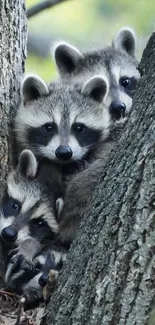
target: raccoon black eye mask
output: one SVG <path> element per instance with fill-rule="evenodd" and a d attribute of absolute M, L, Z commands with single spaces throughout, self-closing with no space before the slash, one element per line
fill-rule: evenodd
<path fill-rule="evenodd" d="M 20 148 L 29 148 L 39 160 L 48 159 L 52 162 L 58 164 L 68 164 L 82 161 L 88 155 L 95 153 L 91 152 L 107 138 L 109 131 L 109 126 L 111 122 L 110 115 L 107 109 L 102 103 L 106 97 L 108 90 L 108 86 L 106 80 L 102 77 L 97 75 L 87 80 L 83 85 L 75 85 L 71 86 L 68 84 L 54 83 L 49 86 L 48 95 L 44 83 L 39 77 L 30 76 L 24 80 L 22 91 L 23 97 L 23 101 L 17 113 L 15 120 L 15 129 L 16 139 Z M 32 97 L 31 87 L 42 90 L 37 99 Z M 46 93 L 43 95 L 43 90 Z"/>
<path fill-rule="evenodd" d="M 112 42 L 111 46 L 105 46 L 100 49 L 95 49 L 89 52 L 82 52 L 74 46 L 66 42 L 62 41 L 55 43 L 52 49 L 52 54 L 54 58 L 58 72 L 62 80 L 64 80 L 72 84 L 77 82 L 83 84 L 87 78 L 92 77 L 97 74 L 106 78 L 109 88 L 107 96 L 104 100 L 104 102 L 109 109 L 111 115 L 114 121 L 121 119 L 127 115 L 132 106 L 132 101 L 128 97 L 133 98 L 133 91 L 135 90 L 137 81 L 140 77 L 138 70 L 137 72 L 138 60 L 135 58 L 136 54 L 136 48 L 137 44 L 136 37 L 134 30 L 128 27 L 124 27 L 117 33 Z M 110 106 L 116 101 L 121 102 L 124 106 L 122 115 L 122 105 L 117 106 L 117 115 L 116 112 L 116 105 Z M 126 97 L 122 94 L 126 94 Z"/>
<path fill-rule="evenodd" d="M 94 144 L 100 139 L 102 131 L 93 129 L 94 128 L 90 128 L 85 125 L 80 123 L 77 123 L 72 125 L 71 130 L 72 133 L 76 138 L 80 145 L 85 147 L 90 146 L 90 147 Z"/>
<path fill-rule="evenodd" d="M 122 77 L 119 82 L 120 82 L 120 85 L 128 95 L 132 98 L 133 96 L 133 94 L 136 88 L 137 83 L 137 79 L 133 77 L 131 78 L 126 77 Z"/>
<path fill-rule="evenodd" d="M 4 215 L 6 218 L 10 216 L 17 216 L 19 213 L 21 209 L 21 203 L 18 201 L 12 198 L 8 198 L 10 197 L 6 198 L 2 201 L 1 206 L 1 207 L 3 211 Z"/>
<path fill-rule="evenodd" d="M 42 145 L 46 146 L 52 138 L 54 135 L 58 134 L 58 129 L 56 124 L 54 123 L 47 123 L 37 128 L 29 128 L 27 131 L 27 139 L 29 143 L 31 143 L 32 146 Z"/>

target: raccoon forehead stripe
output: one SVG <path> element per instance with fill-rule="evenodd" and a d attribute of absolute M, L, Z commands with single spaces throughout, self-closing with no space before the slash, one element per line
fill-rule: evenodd
<path fill-rule="evenodd" d="M 34 208 L 34 210 L 37 206 L 38 205 L 40 204 L 40 199 L 39 194 L 37 198 L 36 196 L 36 199 L 33 192 L 29 192 L 27 193 L 28 195 L 27 194 L 26 199 L 23 204 L 22 207 L 21 212 L 23 212 L 23 213 L 31 209 L 32 208 Z"/>
<path fill-rule="evenodd" d="M 110 115 L 108 109 L 107 109 L 103 107 L 101 109 L 100 115 L 96 113 L 95 115 L 94 112 L 85 114 L 85 116 L 81 117 L 79 113 L 79 117 L 78 118 L 78 114 L 76 118 L 76 123 L 82 123 L 89 127 L 97 130 L 101 130 L 101 131 L 108 128 L 110 124 Z M 99 115 L 100 117 L 100 118 L 98 117 Z"/>
<path fill-rule="evenodd" d="M 31 188 L 22 187 L 22 184 L 19 184 L 12 180 L 13 181 L 9 181 L 11 180 L 10 178 L 7 184 L 8 190 L 8 195 L 16 200 L 20 201 L 19 202 L 23 203 L 22 210 L 22 212 L 24 212 L 28 210 L 35 205 L 40 197 L 40 190 L 38 194 L 38 192 Z"/>
<path fill-rule="evenodd" d="M 138 79 L 140 76 L 138 71 L 135 66 L 131 65 L 121 65 L 123 66 L 112 65 L 112 69 L 111 73 L 115 78 L 118 84 L 119 82 L 120 77 L 121 77 L 125 76 L 130 78 L 134 76 L 134 77 Z"/>
<path fill-rule="evenodd" d="M 41 203 L 36 209 L 33 213 L 31 217 L 31 219 L 39 218 L 43 215 L 44 215 L 46 216 L 51 208 L 50 206 L 50 208 L 45 204 L 47 203 Z"/>
<path fill-rule="evenodd" d="M 34 111 L 36 110 L 20 109 L 16 117 L 16 121 L 15 122 L 17 131 L 23 128 L 23 127 L 30 126 L 36 128 L 34 127 L 38 127 L 44 124 L 53 122 L 53 117 L 52 110 L 49 115 L 46 111 L 44 111 L 38 110 L 38 112 Z"/>
<path fill-rule="evenodd" d="M 51 229 L 53 231 L 56 233 L 58 232 L 58 227 L 59 229 L 58 224 L 54 217 L 51 216 L 51 214 L 48 214 L 43 217 L 43 218 L 47 223 L 48 225 Z"/>
<path fill-rule="evenodd" d="M 17 185 L 19 184 L 15 182 L 14 178 L 14 174 L 12 174 L 14 173 L 10 174 L 8 178 L 7 185 L 8 195 L 13 198 L 19 201 L 19 202 L 23 202 L 25 198 L 25 191 L 23 191 L 21 190 L 21 186 Z"/>

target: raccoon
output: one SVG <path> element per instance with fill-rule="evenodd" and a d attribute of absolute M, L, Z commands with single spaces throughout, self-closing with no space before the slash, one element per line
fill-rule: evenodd
<path fill-rule="evenodd" d="M 21 268 L 20 261 L 16 265 L 10 262 L 8 264 L 5 275 L 5 283 L 7 288 L 12 291 L 18 293 L 16 294 L 22 295 L 26 299 L 25 304 L 27 308 L 33 306 L 39 302 L 44 300 L 43 289 L 47 284 L 49 280 L 49 274 L 52 269 L 53 274 L 57 277 L 62 266 L 64 261 L 66 260 L 66 251 L 62 248 L 59 252 L 57 246 L 55 251 L 52 247 L 48 247 L 41 252 L 35 257 L 34 262 L 35 268 L 33 269 L 24 270 Z"/>
<path fill-rule="evenodd" d="M 111 122 L 109 113 L 107 109 L 103 107 L 103 102 L 107 95 L 108 89 L 106 81 L 101 77 L 95 76 L 87 81 L 83 86 L 76 85 L 73 86 L 62 83 L 53 83 L 49 90 L 43 81 L 36 76 L 29 76 L 24 81 L 22 89 L 23 102 L 18 111 L 15 120 L 15 131 L 17 142 L 19 145 L 19 151 L 25 148 L 32 150 L 38 160 L 47 159 L 57 165 L 59 165 L 62 174 L 67 174 L 70 170 L 78 168 L 85 162 L 89 162 L 93 160 L 104 151 L 105 144 L 109 134 L 109 130 Z"/>
<path fill-rule="evenodd" d="M 0 215 L 0 234 L 5 243 L 7 243 L 9 247 L 13 249 L 12 254 L 11 262 L 16 264 L 20 256 L 23 259 L 22 264 L 23 268 L 32 267 L 32 261 L 35 255 L 45 246 L 46 242 L 54 240 L 57 236 L 58 230 L 59 216 L 63 207 L 64 188 L 62 184 L 61 177 L 55 168 L 49 169 L 48 164 L 38 164 L 34 154 L 29 150 L 24 150 L 19 157 L 19 163 L 17 167 L 8 177 L 6 190 L 2 199 Z"/>
<path fill-rule="evenodd" d="M 90 52 L 82 53 L 75 47 L 65 42 L 59 42 L 55 44 L 52 50 L 55 62 L 61 79 L 70 83 L 76 83 L 77 81 L 83 84 L 87 79 L 92 77 L 97 74 L 102 76 L 106 81 L 108 85 L 108 92 L 106 98 L 106 104 L 114 121 L 119 120 L 128 115 L 132 105 L 132 99 L 137 82 L 140 76 L 137 69 L 139 62 L 135 57 L 136 45 L 136 37 L 134 31 L 127 27 L 125 27 L 118 32 L 111 45 L 98 50 L 94 50 Z"/>

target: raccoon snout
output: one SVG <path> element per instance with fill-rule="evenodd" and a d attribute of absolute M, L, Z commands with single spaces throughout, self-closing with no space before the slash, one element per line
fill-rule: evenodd
<path fill-rule="evenodd" d="M 17 235 L 18 235 L 16 230 L 15 230 L 9 226 L 7 227 L 6 227 L 3 229 L 1 234 L 3 239 L 9 242 L 13 242 L 17 239 Z"/>
<path fill-rule="evenodd" d="M 119 101 L 113 101 L 110 106 L 109 109 L 112 116 L 114 118 L 118 120 L 122 117 L 124 118 L 125 116 L 126 106 L 123 102 Z"/>
<path fill-rule="evenodd" d="M 69 160 L 72 156 L 73 153 L 70 147 L 68 146 L 60 146 L 56 149 L 55 153 L 56 157 L 61 160 Z"/>
<path fill-rule="evenodd" d="M 47 285 L 48 279 L 48 275 L 46 274 L 41 274 L 43 275 L 39 278 L 38 282 L 41 287 L 45 287 L 46 283 Z"/>

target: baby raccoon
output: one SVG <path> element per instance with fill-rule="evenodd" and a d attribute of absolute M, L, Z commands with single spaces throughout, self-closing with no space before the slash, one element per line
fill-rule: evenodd
<path fill-rule="evenodd" d="M 32 150 L 34 154 L 38 159 L 47 158 L 63 168 L 63 174 L 67 170 L 68 166 L 78 165 L 83 161 L 89 161 L 97 155 L 101 155 L 101 149 L 104 149 L 104 145 L 109 134 L 110 120 L 110 115 L 107 109 L 102 104 L 106 98 L 108 91 L 108 87 L 106 81 L 101 77 L 95 76 L 87 81 L 83 86 L 74 85 L 74 87 L 66 84 L 54 83 L 50 86 L 50 91 L 41 79 L 35 76 L 28 76 L 23 83 L 22 92 L 23 101 L 18 111 L 15 120 L 15 129 L 16 137 L 19 148 L 19 152 L 25 148 Z"/>
<path fill-rule="evenodd" d="M 98 50 L 94 50 L 90 52 L 82 53 L 75 47 L 65 42 L 60 42 L 56 43 L 53 49 L 54 57 L 61 79 L 68 82 L 79 82 L 83 84 L 86 80 L 96 75 L 101 75 L 106 81 L 108 85 L 108 90 L 105 102 L 114 120 L 118 120 L 127 115 L 131 108 L 133 94 L 138 80 L 140 76 L 137 69 L 138 65 L 138 61 L 135 57 L 136 43 L 136 39 L 134 31 L 128 27 L 120 30 L 114 39 L 111 46 L 108 46 Z"/>
<path fill-rule="evenodd" d="M 53 240 L 54 241 L 57 236 L 58 230 L 58 223 L 59 215 L 63 206 L 64 189 L 62 185 L 61 177 L 54 167 L 50 169 L 48 167 L 48 162 L 43 164 L 38 164 L 36 158 L 30 150 L 24 150 L 19 157 L 19 163 L 17 167 L 8 177 L 6 190 L 1 202 L 0 219 L 0 233 L 2 238 L 13 250 L 14 255 L 11 260 L 15 264 L 22 255 L 23 259 L 22 263 L 23 268 L 30 266 L 35 255 L 44 247 L 46 242 Z"/>
<path fill-rule="evenodd" d="M 32 309 L 32 305 L 36 304 L 40 301 L 44 300 L 43 289 L 47 284 L 49 280 L 49 274 L 51 270 L 56 279 L 63 263 L 66 259 L 66 251 L 64 250 L 58 251 L 58 247 L 56 251 L 50 248 L 46 248 L 46 249 L 39 253 L 34 260 L 35 269 L 22 270 L 20 263 L 16 264 L 9 262 L 7 268 L 5 275 L 5 283 L 7 288 L 12 291 L 23 296 L 26 300 L 26 307 L 30 306 Z"/>

